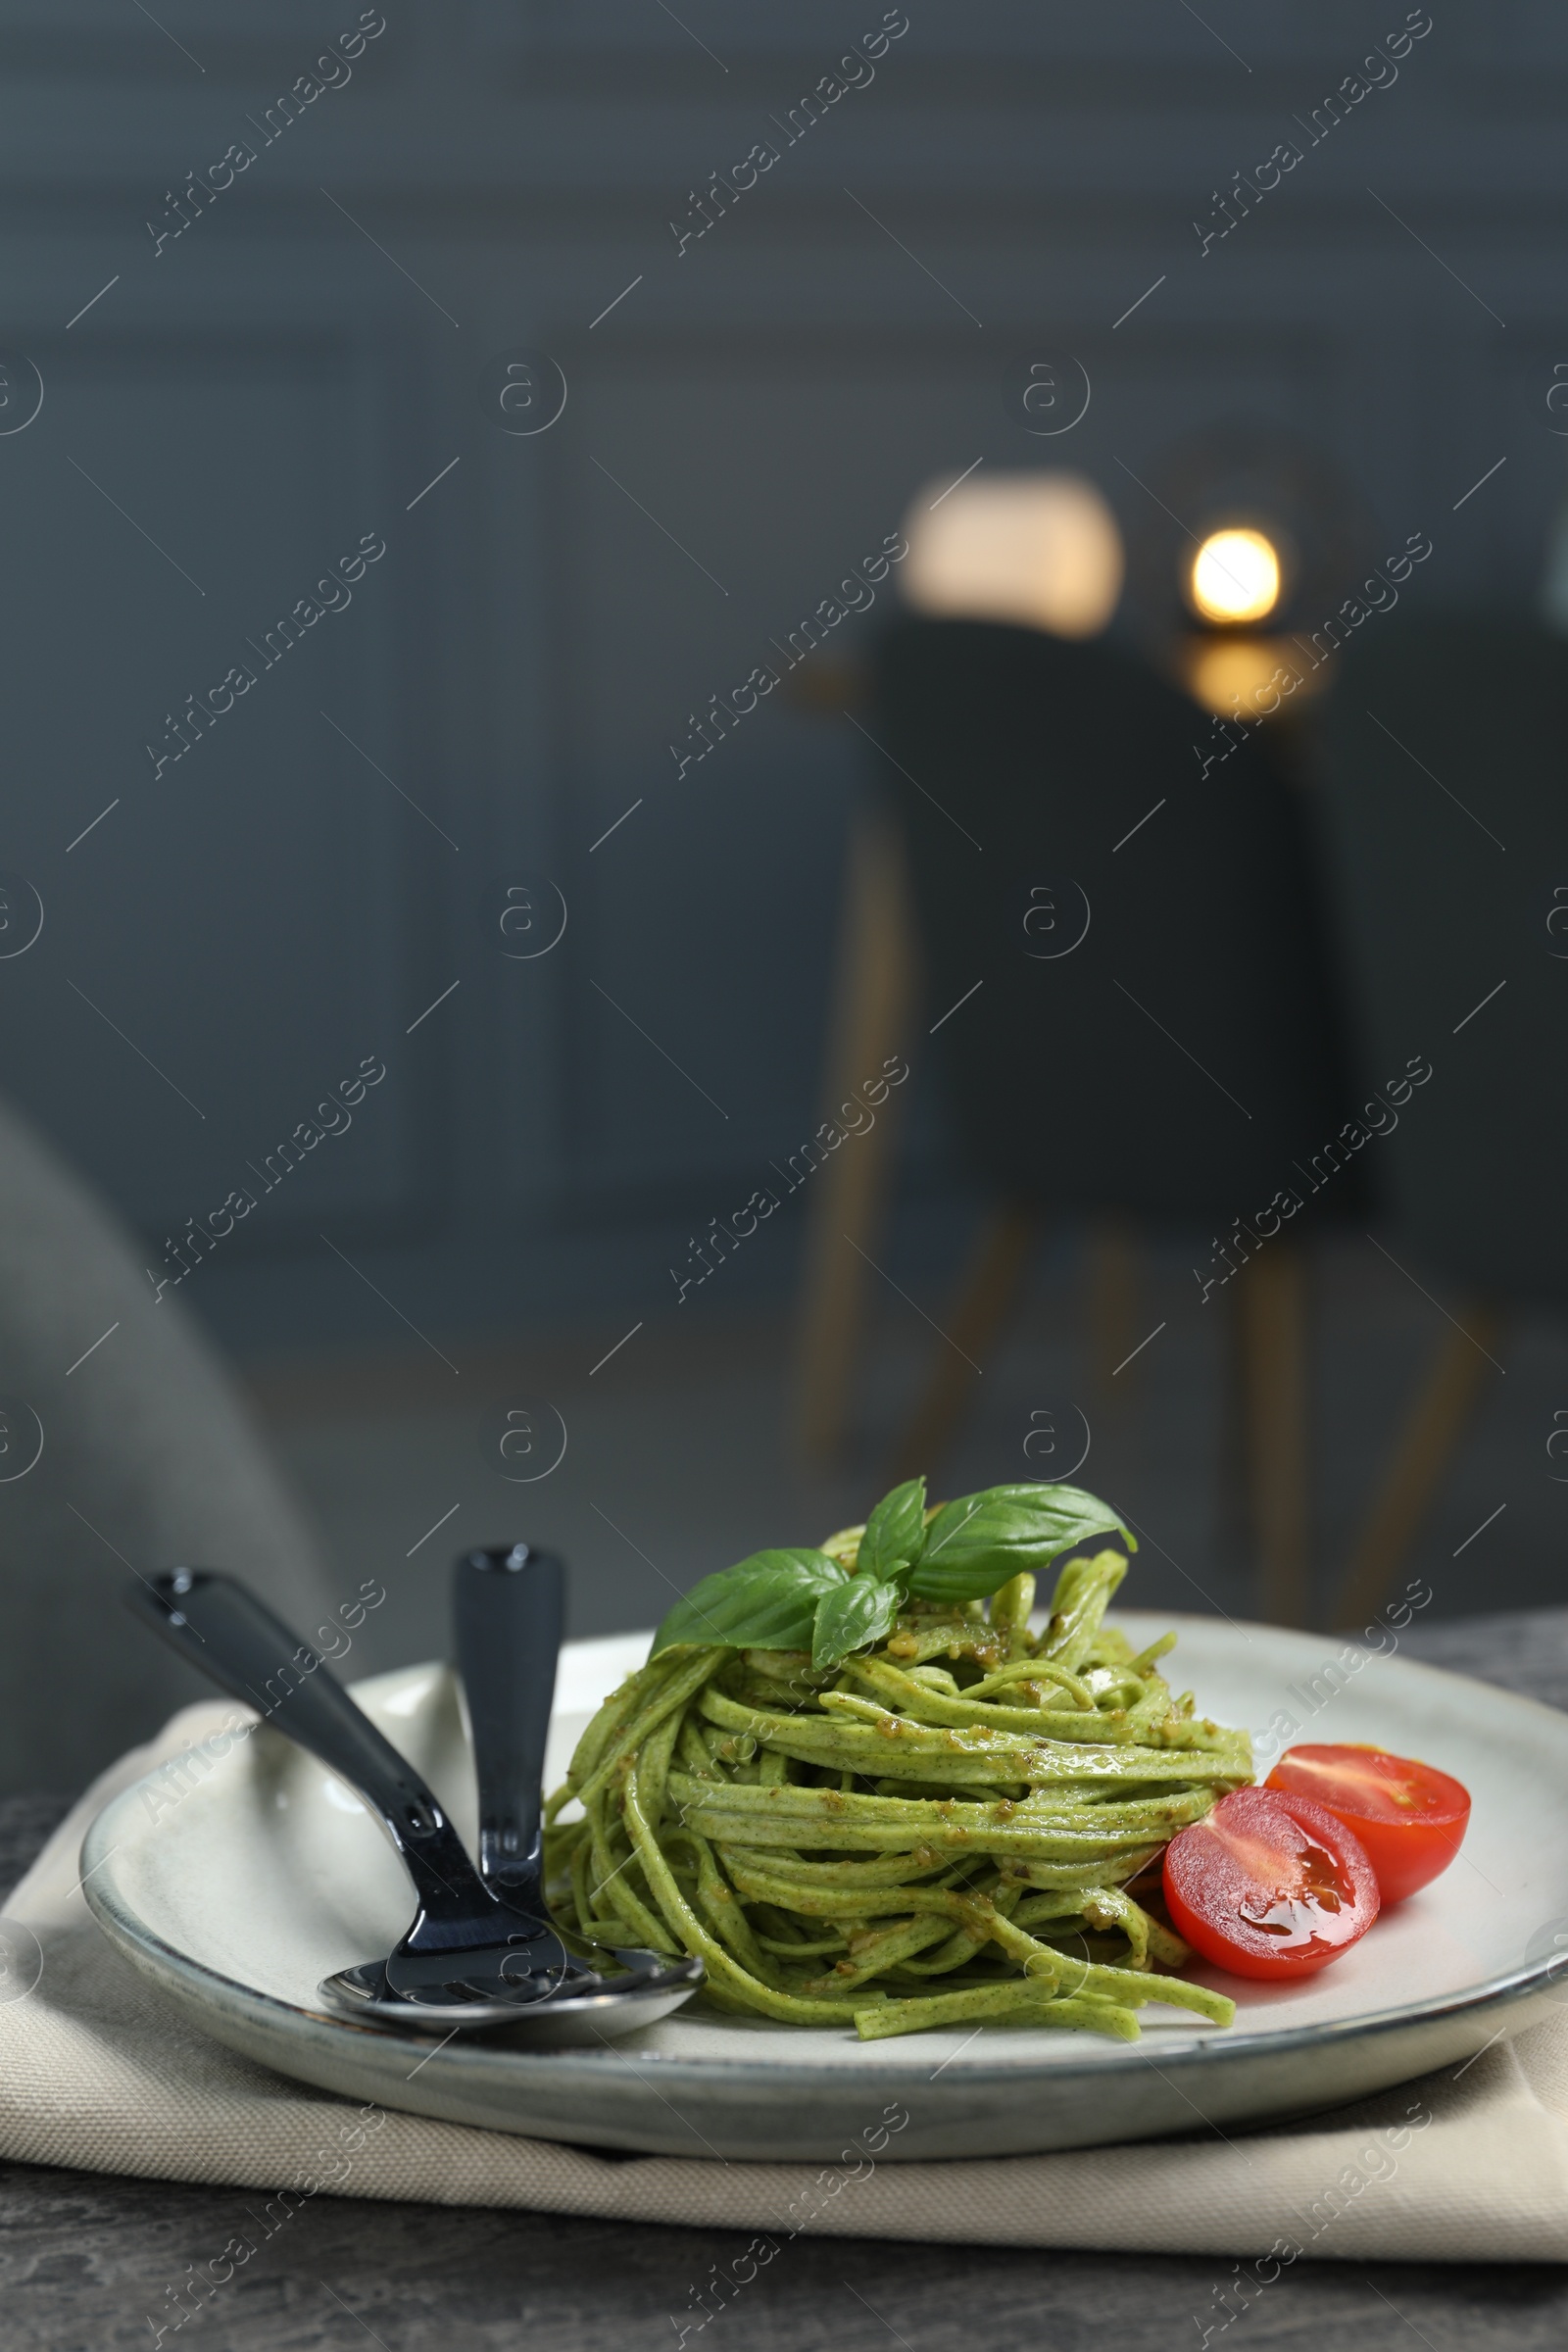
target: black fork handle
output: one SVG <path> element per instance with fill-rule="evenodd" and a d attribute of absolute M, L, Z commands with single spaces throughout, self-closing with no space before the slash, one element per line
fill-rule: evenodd
<path fill-rule="evenodd" d="M 514 1902 L 539 1898 L 542 1855 L 542 1777 L 563 1624 L 564 1572 L 560 1558 L 520 1543 L 509 1547 L 471 1550 L 457 1559 L 453 1579 L 453 1610 L 478 1785 L 479 1871 L 491 1890 Z"/>
<path fill-rule="evenodd" d="M 426 1917 L 449 1920 L 484 1912 L 490 1906 L 461 1841 L 430 1788 L 356 1705 L 312 1645 L 302 1642 L 236 1578 L 205 1568 L 180 1568 L 135 1585 L 125 1595 L 130 1610 L 218 1685 L 248 1705 L 358 1791 L 381 1822 L 410 1873 Z"/>

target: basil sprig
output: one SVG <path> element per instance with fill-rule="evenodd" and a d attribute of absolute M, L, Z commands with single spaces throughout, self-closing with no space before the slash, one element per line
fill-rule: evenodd
<path fill-rule="evenodd" d="M 921 1555 L 925 1543 L 925 1480 L 917 1477 L 892 1490 L 872 1511 L 860 1541 L 855 1573 L 868 1574 L 881 1583 L 906 1576 Z"/>
<path fill-rule="evenodd" d="M 925 1544 L 909 1572 L 906 1588 L 911 1597 L 957 1603 L 984 1597 L 1020 1573 L 1040 1573 L 1059 1554 L 1093 1537 L 1114 1531 L 1132 1552 L 1137 1541 L 1102 1500 L 1076 1487 L 1021 1484 L 1000 1486 L 945 1504 L 925 1531 Z"/>
<path fill-rule="evenodd" d="M 988 1596 L 1019 1574 L 1044 1572 L 1057 1556 L 1097 1536 L 1115 1535 L 1132 1553 L 1137 1540 L 1103 1501 L 1075 1486 L 1003 1485 L 948 1503 L 926 1519 L 924 1479 L 912 1479 L 890 1492 L 875 1507 L 862 1534 L 853 1571 L 815 1547 L 766 1549 L 702 1580 L 668 1614 L 657 1633 L 652 1654 L 680 1643 L 810 1651 L 813 1669 L 821 1671 L 885 1639 L 907 1599 L 956 1604 Z"/>
<path fill-rule="evenodd" d="M 794 1547 L 760 1550 L 727 1570 L 704 1577 L 670 1611 L 659 1629 L 651 1655 L 677 1643 L 792 1649 L 810 1648 L 818 1604 L 848 1582 L 848 1571 L 815 1548 Z"/>

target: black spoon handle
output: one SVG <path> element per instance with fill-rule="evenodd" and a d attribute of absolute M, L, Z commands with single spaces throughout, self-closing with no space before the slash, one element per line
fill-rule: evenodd
<path fill-rule="evenodd" d="M 513 1547 L 471 1551 L 460 1557 L 454 1568 L 453 1604 L 459 1654 L 473 1744 L 478 1792 L 480 1874 L 491 1888 L 514 1898 L 538 1891 L 541 1868 L 541 1785 L 563 1621 L 564 1572 L 560 1558 L 520 1543 Z"/>
<path fill-rule="evenodd" d="M 465 1850 L 433 1792 L 336 1682 L 323 1660 L 266 1607 L 239 1580 L 215 1570 L 183 1567 L 134 1586 L 125 1595 L 129 1608 L 214 1682 L 247 1704 L 357 1790 L 381 1821 L 412 1876 L 425 1913 L 445 1919 L 489 1907 Z"/>

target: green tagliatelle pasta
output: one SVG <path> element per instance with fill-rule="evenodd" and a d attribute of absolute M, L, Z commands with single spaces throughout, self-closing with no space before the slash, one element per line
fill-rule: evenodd
<path fill-rule="evenodd" d="M 1034 1577 L 1018 1574 L 985 1602 L 906 1601 L 883 1641 L 814 1673 L 808 1652 L 680 1643 L 661 1649 L 598 1710 L 548 1811 L 549 1900 L 563 1929 L 589 1943 L 700 1954 L 708 1966 L 706 1998 L 723 2009 L 806 2025 L 848 2024 L 868 2039 L 971 2020 L 1072 2027 L 1137 2039 L 1139 2006 L 1165 2000 L 1227 2026 L 1233 2002 L 1166 1974 L 1190 1957 L 1187 1946 L 1127 1888 L 1156 1865 L 1170 1838 L 1253 1775 L 1249 1736 L 1198 1717 L 1155 1669 L 1174 1634 L 1139 1653 L 1102 1617 L 1127 1562 L 1109 1549 L 1062 1566 L 1047 1630 L 1030 1633 Z M 853 1569 L 856 1530 L 822 1547 Z"/>

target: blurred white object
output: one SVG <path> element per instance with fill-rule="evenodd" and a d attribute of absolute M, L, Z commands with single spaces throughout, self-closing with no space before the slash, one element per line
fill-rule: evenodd
<path fill-rule="evenodd" d="M 1107 625 L 1119 597 L 1125 572 L 1121 536 L 1110 507 L 1093 483 L 1077 473 L 1033 471 L 991 474 L 946 487 L 940 479 L 926 484 L 914 499 L 902 526 L 910 551 L 901 572 L 904 597 L 916 610 L 935 615 L 993 620 L 1034 627 L 1068 639 L 1096 635 Z"/>

